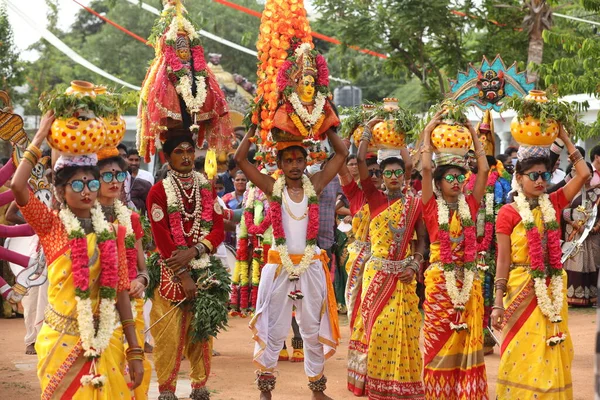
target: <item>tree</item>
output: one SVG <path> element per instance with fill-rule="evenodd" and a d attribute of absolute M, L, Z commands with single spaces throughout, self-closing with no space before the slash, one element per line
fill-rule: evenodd
<path fill-rule="evenodd" d="M 13 32 L 9 22 L 7 12 L 4 4 L 0 2 L 0 78 L 0 89 L 9 92 L 15 87 L 21 85 L 23 81 L 22 67 L 19 62 L 19 56 L 14 46 L 13 37 Z"/>
<path fill-rule="evenodd" d="M 407 73 L 419 79 L 425 90 L 425 95 L 431 99 L 439 99 L 447 92 L 447 76 L 453 76 L 469 61 L 463 45 L 468 30 L 474 26 L 472 20 L 453 13 L 455 2 L 446 0 L 431 1 L 413 0 L 389 0 L 376 2 L 360 0 L 316 0 L 314 3 L 325 21 L 330 24 L 336 33 L 336 37 L 346 44 L 359 46 L 389 55 L 385 63 L 388 70 L 398 74 Z M 473 10 L 472 0 L 463 1 L 461 8 L 465 11 Z"/>

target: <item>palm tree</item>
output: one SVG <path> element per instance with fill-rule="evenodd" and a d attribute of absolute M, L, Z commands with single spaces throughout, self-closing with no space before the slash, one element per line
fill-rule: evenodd
<path fill-rule="evenodd" d="M 542 34 L 544 30 L 550 30 L 552 25 L 552 10 L 546 0 L 524 0 L 524 8 L 528 14 L 524 17 L 523 24 L 529 35 L 528 58 L 527 62 L 528 66 L 527 74 L 530 80 L 537 81 L 538 77 L 537 73 L 530 68 L 530 64 L 541 64 L 543 56 L 543 48 L 544 44 Z"/>

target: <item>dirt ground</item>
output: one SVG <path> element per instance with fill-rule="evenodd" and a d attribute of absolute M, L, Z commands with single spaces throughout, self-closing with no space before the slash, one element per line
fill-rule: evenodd
<path fill-rule="evenodd" d="M 214 392 L 212 398 L 218 400 L 235 400 L 258 399 L 258 393 L 254 385 L 254 368 L 252 362 L 253 342 L 247 325 L 248 319 L 233 318 L 230 322 L 230 328 L 215 341 L 215 348 L 221 355 L 213 358 L 213 365 L 208 387 Z M 23 343 L 24 329 L 22 319 L 0 319 L 0 347 L 2 354 L 0 361 L 0 399 L 13 399 L 26 400 L 39 398 L 39 389 L 35 369 L 37 360 L 34 356 L 25 356 Z M 573 374 L 574 400 L 588 400 L 593 398 L 593 364 L 595 341 L 596 315 L 594 309 L 570 310 L 569 324 L 575 348 L 575 356 L 572 367 Z M 328 378 L 328 395 L 337 400 L 355 398 L 346 389 L 346 360 L 348 332 L 347 321 L 343 316 L 341 320 L 343 341 L 336 354 L 326 363 L 326 374 Z M 291 400 L 310 399 L 311 392 L 307 389 L 302 364 L 283 362 L 278 365 L 279 377 L 273 398 Z M 494 355 L 485 357 L 491 399 L 495 399 L 495 385 L 499 360 L 498 349 Z M 189 381 L 180 381 L 177 393 L 189 393 Z M 183 362 L 180 378 L 185 379 L 189 366 L 188 362 Z M 150 399 L 157 399 L 155 377 L 154 376 Z"/>

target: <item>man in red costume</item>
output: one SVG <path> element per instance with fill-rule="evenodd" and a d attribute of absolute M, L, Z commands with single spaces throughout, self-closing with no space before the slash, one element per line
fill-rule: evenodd
<path fill-rule="evenodd" d="M 154 185 L 148 194 L 147 205 L 152 231 L 160 256 L 160 281 L 154 290 L 153 305 L 151 313 L 152 333 L 155 341 L 154 358 L 160 393 L 159 400 L 177 399 L 175 392 L 180 363 L 183 355 L 191 362 L 190 376 L 192 383 L 191 400 L 209 399 L 209 392 L 205 387 L 210 371 L 212 347 L 212 338 L 198 341 L 194 333 L 196 302 L 203 291 L 227 282 L 207 283 L 212 277 L 210 264 L 216 261 L 210 256 L 224 239 L 222 208 L 215 201 L 216 196 L 209 181 L 201 174 L 194 171 L 194 142 L 189 131 L 171 131 L 163 146 L 170 168 L 167 178 Z M 199 283 L 201 279 L 206 279 L 203 284 Z M 219 263 L 217 268 L 223 268 Z"/>

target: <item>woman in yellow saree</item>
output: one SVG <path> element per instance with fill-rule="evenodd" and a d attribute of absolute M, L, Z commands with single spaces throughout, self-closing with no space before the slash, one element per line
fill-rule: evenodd
<path fill-rule="evenodd" d="M 405 164 L 403 160 L 394 156 L 384 159 L 380 166 L 387 192 L 379 191 L 370 179 L 365 156 L 370 139 L 369 130 L 365 129 L 358 151 L 358 163 L 363 191 L 370 209 L 371 221 L 369 230 L 372 253 L 364 268 L 360 309 L 364 334 L 361 339 L 367 352 L 366 377 L 365 391 L 370 400 L 401 399 L 423 399 L 422 364 L 419 346 L 419 331 L 421 323 L 415 279 L 425 247 L 425 229 L 421 216 L 421 204 L 418 198 L 403 194 Z M 412 254 L 411 243 L 416 230 L 417 234 L 416 252 Z"/>
<path fill-rule="evenodd" d="M 436 153 L 436 171 L 432 167 L 431 131 L 441 122 L 439 112 L 423 131 L 424 145 L 421 151 L 423 184 L 422 192 L 423 216 L 430 239 L 430 264 L 425 273 L 425 300 L 423 305 L 425 321 L 423 330 L 424 342 L 424 382 L 426 399 L 465 400 L 488 399 L 487 382 L 483 350 L 483 316 L 484 308 L 481 285 L 475 263 L 476 249 L 476 231 L 474 223 L 481 200 L 484 194 L 489 168 L 485 155 L 476 133 L 470 123 L 466 123 L 474 143 L 477 157 L 478 173 L 472 194 L 465 196 L 462 191 L 466 172 L 464 156 L 454 154 Z"/>
<path fill-rule="evenodd" d="M 47 136 L 54 118 L 50 112 L 42 120 L 39 129 L 16 172 L 11 185 L 17 203 L 24 217 L 39 236 L 47 259 L 49 284 L 48 293 L 49 304 L 46 311 L 44 324 L 37 338 L 38 370 L 43 399 L 95 399 L 99 400 L 130 399 L 131 394 L 122 372 L 124 357 L 120 328 L 116 328 L 115 317 L 118 310 L 128 340 L 134 348 L 127 354 L 134 388 L 139 385 L 143 376 L 142 357 L 135 335 L 128 293 L 129 285 L 124 248 L 124 229 L 117 229 L 106 221 L 96 200 L 99 187 L 98 174 L 94 156 L 61 157 L 56 161 L 54 182 L 57 199 L 64 203 L 59 213 L 49 209 L 28 190 L 27 180 L 41 153 L 39 147 Z"/>
<path fill-rule="evenodd" d="M 364 192 L 355 179 L 354 169 L 358 172 L 358 167 L 350 165 L 357 162 L 356 158 L 349 157 L 347 164 L 340 171 L 340 183 L 349 203 L 352 220 L 352 232 L 355 239 L 348 247 L 348 258 L 345 265 L 348 276 L 346 284 L 346 304 L 348 312 L 349 326 L 351 335 L 348 346 L 348 371 L 347 384 L 348 390 L 358 397 L 365 394 L 367 362 L 367 347 L 364 337 L 364 330 L 362 318 L 360 311 L 364 267 L 371 254 L 371 245 L 369 237 L 369 225 L 371 220 L 369 208 Z M 382 183 L 380 168 L 375 155 L 367 158 L 368 175 L 374 187 L 379 188 Z"/>
<path fill-rule="evenodd" d="M 125 247 L 129 277 L 131 284 L 129 295 L 135 311 L 135 330 L 138 343 L 141 344 L 145 342 L 145 324 L 143 311 L 144 303 L 143 294 L 149 282 L 142 242 L 144 234 L 139 215 L 135 212 L 128 209 L 120 199 L 127 173 L 127 163 L 120 157 L 117 148 L 103 148 L 98 155 L 98 166 L 100 174 L 100 189 L 98 193 L 98 200 L 102 206 L 102 209 L 107 220 L 123 226 L 126 232 Z M 147 398 L 152 374 L 152 364 L 144 358 L 143 362 L 144 370 L 144 378 L 141 385 L 134 390 L 134 397 L 139 400 Z"/>
<path fill-rule="evenodd" d="M 566 145 L 570 159 L 576 171 L 576 176 L 563 187 L 550 195 L 546 194 L 547 184 L 551 177 L 549 160 L 547 149 L 528 147 L 520 149 L 513 179 L 514 203 L 507 204 L 499 211 L 496 228 L 498 244 L 498 259 L 495 283 L 496 295 L 491 318 L 493 327 L 502 331 L 501 357 L 497 383 L 497 395 L 500 400 L 508 399 L 565 400 L 572 399 L 571 363 L 573 358 L 573 347 L 568 328 L 568 308 L 566 295 L 567 279 L 561 262 L 560 229 L 558 222 L 560 213 L 579 192 L 590 175 L 590 171 L 562 127 L 559 136 Z"/>

